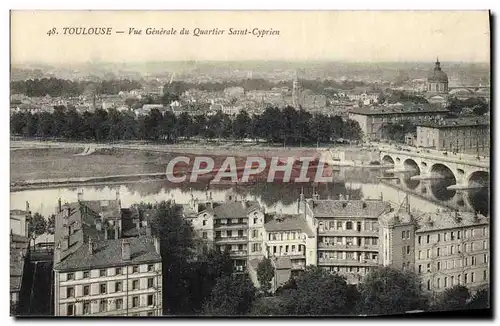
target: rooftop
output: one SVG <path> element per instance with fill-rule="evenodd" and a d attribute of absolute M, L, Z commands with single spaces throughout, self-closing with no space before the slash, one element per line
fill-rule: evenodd
<path fill-rule="evenodd" d="M 307 202 L 313 213 L 315 218 L 322 217 L 367 217 L 376 218 L 385 212 L 389 212 L 390 208 L 390 204 L 386 202 L 378 200 L 318 200 L 308 199 Z"/>
<path fill-rule="evenodd" d="M 25 260 L 29 245 L 29 238 L 13 234 L 12 233 L 10 243 L 10 291 L 19 291 L 21 287 L 23 273 Z"/>
<path fill-rule="evenodd" d="M 121 266 L 146 263 L 161 262 L 161 256 L 156 251 L 153 237 L 149 236 L 142 236 L 126 239 L 101 240 L 94 243 L 94 252 L 91 253 L 88 245 L 81 246 L 72 254 L 54 266 L 54 269 L 60 271 L 83 270 L 114 266 Z M 122 260 L 122 241 L 127 241 L 130 245 L 130 260 Z"/>
<path fill-rule="evenodd" d="M 417 124 L 417 126 L 428 127 L 440 129 L 449 128 L 465 127 L 478 126 L 490 126 L 490 121 L 489 117 L 485 116 L 479 116 L 477 117 L 466 117 L 451 119 L 447 119 L 438 121 L 434 121 L 424 122 Z"/>
<path fill-rule="evenodd" d="M 236 202 L 225 203 L 214 207 L 213 212 L 214 210 L 214 218 L 235 218 L 246 217 L 251 212 L 255 210 L 260 210 L 260 205 L 255 201 L 242 201 Z"/>
<path fill-rule="evenodd" d="M 305 219 L 300 215 L 284 215 L 275 218 L 265 223 L 264 227 L 266 232 L 285 231 L 301 231 L 305 233 L 310 237 L 314 237 L 314 233 L 312 231 L 309 227 Z"/>
<path fill-rule="evenodd" d="M 407 106 L 409 105 L 398 107 L 363 107 L 357 108 L 351 111 L 352 114 L 365 115 L 380 115 L 403 114 L 412 114 L 435 113 L 446 113 L 449 111 L 445 108 L 435 107 L 427 105 L 419 105 L 413 104 L 415 105 Z"/>
<path fill-rule="evenodd" d="M 416 232 L 425 232 L 457 228 L 462 227 L 466 227 L 478 225 L 489 225 L 489 218 L 480 214 L 476 214 L 467 212 L 436 212 L 434 213 L 426 213 L 419 218 L 419 226 Z"/>

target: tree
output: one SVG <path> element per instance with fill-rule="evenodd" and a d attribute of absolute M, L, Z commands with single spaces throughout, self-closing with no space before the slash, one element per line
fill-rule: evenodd
<path fill-rule="evenodd" d="M 46 229 L 49 234 L 53 235 L 55 231 L 55 215 L 53 214 L 48 218 L 47 225 Z"/>
<path fill-rule="evenodd" d="M 263 258 L 259 263 L 257 269 L 257 277 L 260 284 L 260 288 L 265 295 L 267 295 L 271 289 L 271 280 L 273 279 L 274 275 L 274 268 L 270 259 L 268 258 Z"/>
<path fill-rule="evenodd" d="M 29 217 L 28 222 L 28 233 L 29 237 L 33 240 L 33 246 L 36 238 L 37 237 L 46 233 L 47 229 L 47 222 L 44 217 L 40 214 L 38 213 L 34 213 L 33 215 Z"/>
<path fill-rule="evenodd" d="M 328 315 L 347 314 L 351 308 L 347 304 L 348 287 L 345 279 L 337 274 L 332 274 L 320 267 L 316 266 L 308 266 L 304 272 L 300 276 L 296 278 L 296 283 L 297 289 L 285 291 L 282 296 L 287 296 L 291 299 L 288 305 L 289 313 L 296 315 Z"/>
<path fill-rule="evenodd" d="M 246 111 L 240 111 L 236 117 L 236 118 L 233 123 L 233 137 L 237 139 L 242 139 L 247 137 L 250 135 L 251 127 L 251 120 Z"/>
<path fill-rule="evenodd" d="M 239 273 L 228 276 L 224 276 L 218 279 L 211 293 L 210 298 L 204 305 L 204 314 L 207 315 L 219 316 L 242 315 L 249 313 L 255 298 L 256 290 L 249 277 L 246 273 L 243 274 Z"/>
<path fill-rule="evenodd" d="M 193 230 L 191 224 L 181 216 L 181 207 L 170 202 L 163 201 L 157 205 L 155 214 L 151 222 L 152 234 L 159 237 L 160 241 L 160 252 L 162 257 L 163 285 L 163 303 L 164 312 L 175 314 L 184 313 L 189 310 L 189 273 L 190 269 L 189 262 L 193 257 Z"/>
<path fill-rule="evenodd" d="M 463 285 L 456 285 L 451 288 L 448 288 L 444 291 L 438 296 L 437 301 L 432 308 L 434 310 L 442 311 L 457 310 L 466 309 L 467 302 L 470 297 L 470 293 L 467 287 Z"/>
<path fill-rule="evenodd" d="M 467 305 L 467 309 L 485 309 L 490 308 L 490 293 L 489 288 L 485 289 L 482 289 L 477 291 L 472 297 L 470 301 Z"/>
<path fill-rule="evenodd" d="M 369 272 L 358 286 L 360 294 L 359 309 L 360 313 L 369 314 L 382 315 L 402 313 L 413 310 L 425 310 L 427 302 L 425 297 L 420 289 L 420 279 L 414 272 L 397 270 L 389 267 L 380 267 Z"/>

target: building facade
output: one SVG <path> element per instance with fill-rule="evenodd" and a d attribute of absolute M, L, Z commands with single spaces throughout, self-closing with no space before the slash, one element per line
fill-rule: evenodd
<path fill-rule="evenodd" d="M 151 236 L 150 228 L 147 234 L 128 238 L 122 238 L 120 215 L 116 216 L 121 210 L 120 199 L 114 200 L 88 201 L 81 200 L 77 202 L 63 205 L 59 204 L 58 212 L 56 216 L 54 260 L 54 315 L 59 316 L 156 316 L 162 314 L 162 268 L 159 244 L 159 239 Z"/>
<path fill-rule="evenodd" d="M 438 293 L 459 284 L 466 286 L 473 291 L 488 285 L 490 280 L 489 255 L 489 221 L 487 217 L 471 213 L 457 212 L 446 212 L 426 213 L 417 219 L 407 212 L 384 216 L 381 220 L 381 227 L 383 239 L 380 246 L 383 253 L 382 265 L 404 269 L 413 270 L 420 276 L 422 283 L 422 290 L 432 293 Z"/>
<path fill-rule="evenodd" d="M 490 145 L 490 124 L 489 117 L 478 117 L 451 119 L 433 122 L 422 123 L 417 125 L 416 146 L 420 147 L 431 148 L 442 151 L 446 151 L 462 153 L 477 154 L 483 155 L 489 153 Z"/>

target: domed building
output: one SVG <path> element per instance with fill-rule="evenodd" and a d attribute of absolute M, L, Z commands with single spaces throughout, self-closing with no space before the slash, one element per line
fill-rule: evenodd
<path fill-rule="evenodd" d="M 446 73 L 442 71 L 439 60 L 436 60 L 434 69 L 430 72 L 427 78 L 427 84 L 426 91 L 431 93 L 446 94 L 448 93 L 448 77 Z"/>

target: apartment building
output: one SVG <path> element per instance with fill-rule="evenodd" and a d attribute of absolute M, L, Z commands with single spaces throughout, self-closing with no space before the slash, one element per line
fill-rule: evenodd
<path fill-rule="evenodd" d="M 54 312 L 56 316 L 155 316 L 162 314 L 162 266 L 158 239 L 149 234 L 126 238 L 121 237 L 121 223 L 117 214 L 120 209 L 119 199 L 112 201 L 81 201 L 59 206 L 59 212 L 56 216 L 54 262 Z"/>
<path fill-rule="evenodd" d="M 490 274 L 489 261 L 489 218 L 478 214 L 462 212 L 439 212 L 422 214 L 418 219 L 408 212 L 404 212 L 380 217 L 383 239 L 381 246 L 383 257 L 382 264 L 405 269 L 412 269 L 421 276 L 423 290 L 437 293 L 458 284 L 462 284 L 473 290 L 489 284 Z"/>
<path fill-rule="evenodd" d="M 314 195 L 312 199 L 305 200 L 301 210 L 317 231 L 317 248 L 318 254 L 317 265 L 345 276 L 350 283 L 357 283 L 374 267 L 379 264 L 379 225 L 378 218 L 383 215 L 389 213 L 391 209 L 389 204 L 380 200 L 351 200 L 347 199 L 331 200 L 321 200 L 318 195 Z"/>
<path fill-rule="evenodd" d="M 188 205 L 182 205 L 185 218 L 191 220 L 196 237 L 206 248 L 211 247 L 221 251 L 228 251 L 233 259 L 235 269 L 238 271 L 244 271 L 247 266 L 248 260 L 254 257 L 262 257 L 262 242 L 263 236 L 264 214 L 258 202 L 244 200 L 236 195 L 229 193 L 226 197 L 226 202 L 214 202 L 209 194 L 205 200 L 200 200 L 192 198 Z"/>

